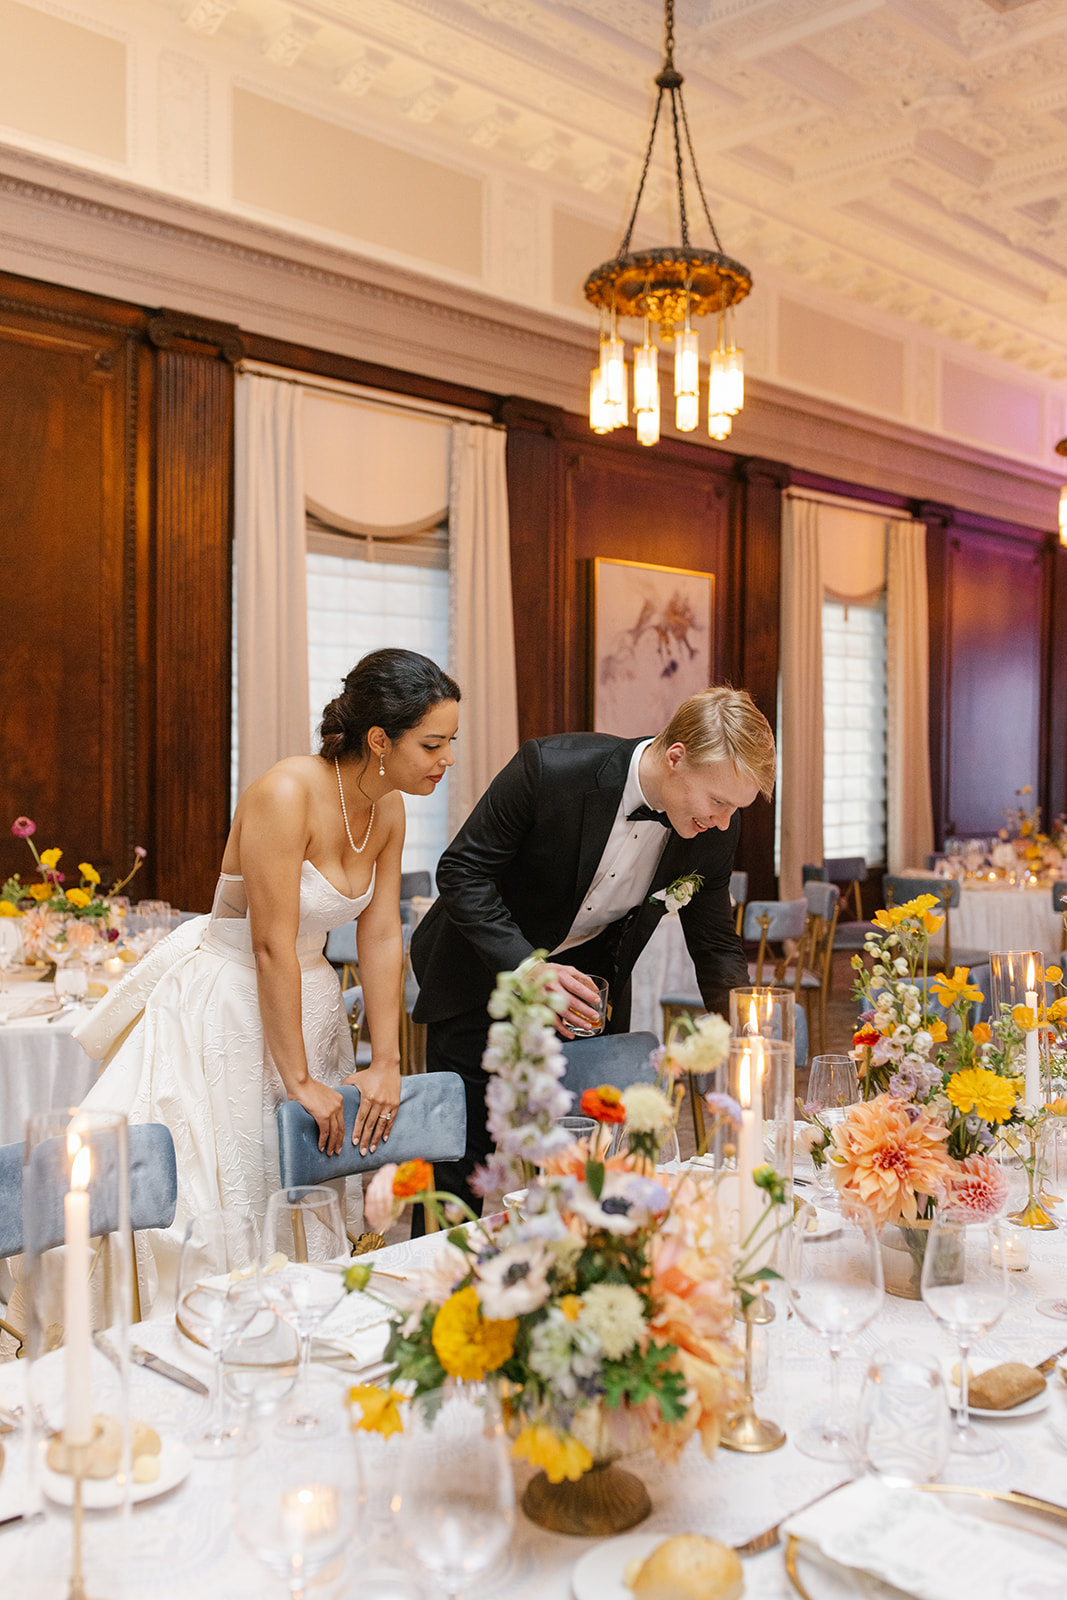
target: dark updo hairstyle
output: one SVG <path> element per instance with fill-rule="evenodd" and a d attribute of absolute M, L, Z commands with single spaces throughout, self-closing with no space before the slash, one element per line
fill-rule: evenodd
<path fill-rule="evenodd" d="M 365 753 L 368 730 L 379 725 L 391 741 L 418 724 L 436 704 L 448 700 L 459 702 L 461 693 L 455 681 L 432 661 L 417 652 L 396 648 L 384 648 L 365 655 L 346 676 L 342 693 L 325 707 L 321 723 L 321 754 L 328 760 Z"/>

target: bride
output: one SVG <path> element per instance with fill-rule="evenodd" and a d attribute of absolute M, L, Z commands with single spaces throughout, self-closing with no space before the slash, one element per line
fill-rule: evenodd
<path fill-rule="evenodd" d="M 345 1138 L 340 1083 L 357 1081 L 340 986 L 322 951 L 327 932 L 358 917 L 357 948 L 372 1049 L 371 1066 L 359 1073 L 360 1109 L 352 1141 L 367 1152 L 387 1140 L 400 1097 L 398 1029 L 403 951 L 399 904 L 405 816 L 401 794 L 429 795 L 452 764 L 460 691 L 452 679 L 427 658 L 411 651 L 384 648 L 362 658 L 322 715 L 320 754 L 283 760 L 249 786 L 237 805 L 210 916 L 189 921 L 164 940 L 82 1024 L 76 1035 L 89 1053 L 107 1062 L 83 1106 L 124 1111 L 131 1122 L 161 1121 L 172 1131 L 177 1155 L 178 1209 L 171 1229 L 140 1234 L 150 1254 L 146 1300 L 173 1301 L 181 1238 L 192 1214 L 219 1208 L 248 1212 L 262 1224 L 268 1196 L 279 1184 L 275 1112 L 285 1098 L 302 1103 L 318 1124 L 320 1149 L 336 1154 Z"/>

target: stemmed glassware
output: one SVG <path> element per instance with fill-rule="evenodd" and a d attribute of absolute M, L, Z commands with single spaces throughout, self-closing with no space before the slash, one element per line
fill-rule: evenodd
<path fill-rule="evenodd" d="M 240 1446 L 240 1429 L 227 1418 L 223 1381 L 222 1354 L 228 1344 L 246 1330 L 264 1306 L 260 1285 L 257 1236 L 253 1221 L 244 1214 L 219 1210 L 193 1216 L 186 1229 L 178 1266 L 178 1315 L 184 1330 L 209 1349 L 215 1360 L 210 1420 L 206 1431 L 193 1448 L 197 1455 L 217 1458 L 232 1455 Z"/>
<path fill-rule="evenodd" d="M 880 1251 L 871 1213 L 861 1206 L 848 1207 L 829 1217 L 818 1215 L 810 1204 L 801 1205 L 793 1224 L 787 1256 L 787 1278 L 791 1306 L 805 1324 L 827 1342 L 831 1357 L 832 1390 L 830 1407 L 814 1412 L 795 1438 L 797 1449 L 817 1459 L 844 1462 L 853 1461 L 856 1447 L 849 1418 L 841 1408 L 839 1363 L 842 1347 L 872 1322 L 884 1304 L 884 1289 Z"/>
<path fill-rule="evenodd" d="M 415 1562 L 438 1580 L 449 1600 L 459 1600 L 463 1585 L 491 1568 L 507 1544 L 514 1521 L 514 1490 L 508 1443 L 495 1391 L 483 1384 L 465 1383 L 422 1394 L 406 1406 L 399 1479 L 392 1505 L 399 1532 Z"/>
<path fill-rule="evenodd" d="M 921 1277 L 921 1296 L 937 1321 L 955 1336 L 959 1355 L 959 1402 L 951 1449 L 955 1454 L 976 1455 L 995 1449 L 993 1437 L 970 1424 L 968 1393 L 969 1383 L 968 1356 L 974 1341 L 998 1322 L 1007 1304 L 1008 1287 L 1001 1226 L 996 1219 L 985 1222 L 972 1221 L 968 1214 L 951 1207 L 939 1207 L 929 1231 Z"/>
<path fill-rule="evenodd" d="M 891 1485 L 907 1486 L 934 1481 L 943 1469 L 949 1454 L 951 1422 L 944 1382 L 937 1363 L 922 1358 L 883 1354 L 873 1358 L 867 1368 L 859 1404 L 857 1442 L 867 1470 Z"/>
<path fill-rule="evenodd" d="M 359 1465 L 356 1449 L 313 1438 L 296 1441 L 275 1416 L 263 1419 L 250 1441 L 251 1448 L 235 1464 L 232 1504 L 234 1525 L 240 1539 L 265 1565 L 286 1579 L 292 1600 L 302 1600 L 312 1581 L 341 1556 L 356 1530 L 360 1511 Z"/>
<path fill-rule="evenodd" d="M 1067 1118 L 1051 1115 L 1046 1122 L 1038 1148 L 1037 1159 L 1040 1178 L 1039 1200 L 1042 1209 L 1058 1228 L 1067 1230 Z M 1061 1320 L 1067 1320 L 1067 1289 L 1057 1295 L 1037 1301 L 1035 1308 L 1039 1313 Z"/>
<path fill-rule="evenodd" d="M 272 1309 L 296 1330 L 300 1348 L 299 1379 L 278 1427 L 296 1437 L 329 1433 L 339 1426 L 340 1407 L 331 1403 L 325 1410 L 316 1409 L 310 1379 L 310 1352 L 313 1333 L 346 1295 L 342 1274 L 348 1255 L 348 1243 L 337 1192 L 327 1186 L 299 1186 L 274 1192 L 269 1198 L 262 1243 L 263 1292 Z"/>
<path fill-rule="evenodd" d="M 813 1058 L 810 1068 L 806 1106 L 817 1114 L 823 1123 L 830 1126 L 843 1120 L 847 1108 L 860 1100 L 860 1094 L 856 1063 L 850 1056 L 839 1054 L 823 1054 Z M 822 1201 L 837 1196 L 830 1169 L 825 1162 L 816 1172 L 816 1184 Z"/>

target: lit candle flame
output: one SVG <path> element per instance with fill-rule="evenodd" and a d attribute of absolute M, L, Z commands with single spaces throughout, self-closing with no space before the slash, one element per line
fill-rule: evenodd
<path fill-rule="evenodd" d="M 753 995 L 750 1000 L 749 1015 L 746 1030 L 749 1034 L 755 1035 L 759 1035 L 759 1017 L 756 997 Z"/>
<path fill-rule="evenodd" d="M 1036 979 L 1035 964 L 1033 954 L 1029 958 L 1027 968 L 1026 987 L 1028 991 L 1033 991 L 1036 987 Z"/>

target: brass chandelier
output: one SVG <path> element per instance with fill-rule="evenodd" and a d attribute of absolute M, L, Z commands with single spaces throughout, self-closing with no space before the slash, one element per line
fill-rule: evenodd
<path fill-rule="evenodd" d="M 659 90 L 633 210 L 616 256 L 588 274 L 583 293 L 601 312 L 600 360 L 590 376 L 590 426 L 601 434 L 627 425 L 629 385 L 625 346 L 617 331 L 618 317 L 644 318 L 644 343 L 633 350 L 633 405 L 638 440 L 645 445 L 655 445 L 660 435 L 659 346 L 651 342 L 651 323 L 658 323 L 660 343 L 675 348 L 674 383 L 676 428 L 684 433 L 695 430 L 699 419 L 699 333 L 690 326 L 694 317 L 717 314 L 718 339 L 711 356 L 708 389 L 708 432 L 713 439 L 725 439 L 744 400 L 743 355 L 735 339 L 733 308 L 752 290 L 749 269 L 724 254 L 708 205 L 694 154 L 682 92 L 683 77 L 674 66 L 674 0 L 665 0 L 665 56 L 662 70 L 654 80 Z M 680 245 L 630 252 L 630 244 L 645 186 L 665 97 L 669 103 L 681 238 Z M 689 240 L 683 149 L 687 155 L 715 250 L 697 248 Z"/>

